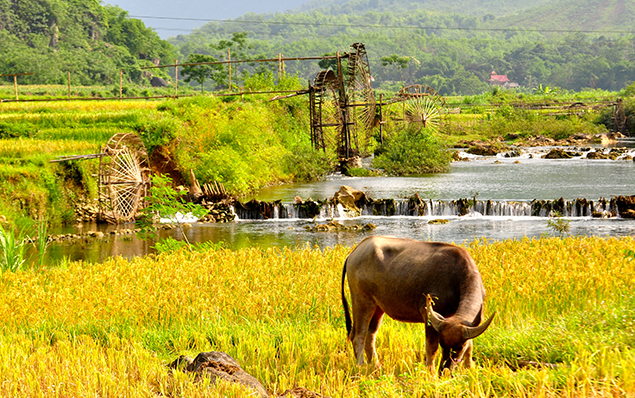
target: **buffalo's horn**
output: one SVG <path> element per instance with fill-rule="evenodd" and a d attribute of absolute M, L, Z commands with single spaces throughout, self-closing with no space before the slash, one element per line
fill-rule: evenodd
<path fill-rule="evenodd" d="M 494 317 L 495 311 L 487 320 L 480 325 L 475 327 L 464 326 L 463 331 L 463 337 L 466 339 L 470 339 L 475 338 L 484 332 L 489 327 Z"/>
<path fill-rule="evenodd" d="M 427 311 L 428 319 L 433 327 L 437 332 L 440 330 L 441 326 L 445 320 L 445 318 L 436 312 L 432 308 L 432 300 L 429 294 L 427 296 L 426 311 Z"/>

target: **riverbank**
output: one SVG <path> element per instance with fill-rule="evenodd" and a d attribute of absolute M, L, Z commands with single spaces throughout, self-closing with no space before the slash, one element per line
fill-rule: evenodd
<path fill-rule="evenodd" d="M 76 101 L 5 103 L 0 105 L 0 203 L 3 210 L 1 214 L 10 224 L 32 230 L 35 220 L 43 220 L 54 226 L 85 220 L 83 209 L 92 206 L 97 194 L 98 159 L 78 160 L 53 164 L 48 162 L 60 156 L 99 153 L 104 144 L 116 133 L 134 133 L 140 136 L 150 156 L 150 165 L 155 172 L 168 173 L 177 184 L 188 186 L 190 169 L 201 183 L 222 183 L 231 195 L 241 197 L 267 187 L 285 183 L 320 179 L 336 167 L 337 159 L 334 149 L 324 152 L 311 150 L 308 107 L 301 97 L 270 102 L 269 96 L 257 95 L 237 97 L 214 97 L 200 96 L 176 100 Z M 602 112 L 587 111 L 581 116 L 538 116 L 523 110 L 519 103 L 525 102 L 528 106 L 540 101 L 590 100 L 593 94 L 577 94 L 562 98 L 519 95 L 497 91 L 474 97 L 449 99 L 448 108 L 467 102 L 473 103 L 463 112 L 446 114 L 436 135 L 449 146 L 463 145 L 478 151 L 483 144 L 502 150 L 501 138 L 513 146 L 523 142 L 540 144 L 531 138 L 541 134 L 543 144 L 549 140 L 608 133 L 601 121 Z M 388 139 L 400 126 L 387 109 L 384 138 Z M 293 89 L 298 83 L 291 78 L 282 81 L 286 89 Z M 379 148 L 379 142 L 371 142 L 369 148 Z M 260 85 L 274 82 L 256 81 Z"/>
<path fill-rule="evenodd" d="M 423 367 L 424 332 L 421 325 L 399 323 L 386 318 L 378 335 L 377 347 L 382 369 L 357 368 L 345 332 L 339 295 L 342 262 L 352 247 L 337 246 L 325 249 L 260 249 L 220 250 L 192 253 L 183 251 L 129 260 L 113 257 L 102 263 L 68 262 L 55 266 L 0 275 L 0 321 L 4 326 L 0 334 L 0 372 L 3 376 L 0 396 L 77 396 L 89 394 L 137 397 L 160 394 L 196 397 L 242 396 L 250 391 L 223 382 L 214 387 L 179 372 L 174 373 L 166 366 L 180 355 L 195 356 L 198 352 L 215 350 L 229 353 L 272 394 L 298 385 L 331 397 L 345 397 L 494 396 L 629 396 L 635 393 L 635 326 L 631 315 L 635 310 L 631 284 L 635 277 L 629 252 L 635 245 L 633 238 L 507 239 L 499 242 L 477 241 L 467 247 L 480 268 L 487 291 L 485 314 L 497 313 L 491 328 L 474 342 L 476 367 L 469 371 L 457 370 L 452 377 L 433 378 Z M 525 362 L 539 365 L 515 370 Z M 541 362 L 555 365 L 540 368 Z"/>
<path fill-rule="evenodd" d="M 0 110 L 0 204 L 5 221 L 11 224 L 30 228 L 35 220 L 44 220 L 52 225 L 71 224 L 77 221 L 97 196 L 97 177 L 100 172 L 100 158 L 49 163 L 60 156 L 97 154 L 113 135 L 119 133 L 133 133 L 138 135 L 145 145 L 153 171 L 170 174 L 178 184 L 189 185 L 189 173 L 192 169 L 202 183 L 221 182 L 232 195 L 240 195 L 273 183 L 316 178 L 330 170 L 333 164 L 319 153 L 313 158 L 304 108 L 290 101 L 283 106 L 279 103 L 268 104 L 265 98 L 241 98 L 228 100 L 209 97 L 195 97 L 181 100 L 137 101 L 27 103 L 1 104 Z"/>

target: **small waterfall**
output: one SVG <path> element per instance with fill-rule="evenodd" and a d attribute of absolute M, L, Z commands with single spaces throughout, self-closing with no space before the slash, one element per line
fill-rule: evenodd
<path fill-rule="evenodd" d="M 568 217 L 588 217 L 602 214 L 619 215 L 618 206 L 615 199 L 609 200 L 602 198 L 596 201 L 584 199 L 566 200 L 562 199 L 550 200 L 516 201 L 462 199 L 454 200 L 422 200 L 417 195 L 408 199 L 393 199 L 369 200 L 360 208 L 358 213 L 349 210 L 340 204 L 334 204 L 328 201 L 307 201 L 302 203 L 264 202 L 253 200 L 244 204 L 239 202 L 233 208 L 237 219 L 321 219 L 331 219 L 352 218 L 358 216 L 394 216 L 451 217 L 471 215 L 478 215 L 498 217 L 548 217 L 556 213 Z"/>

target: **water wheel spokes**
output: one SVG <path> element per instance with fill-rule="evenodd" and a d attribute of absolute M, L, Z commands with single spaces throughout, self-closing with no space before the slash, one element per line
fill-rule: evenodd
<path fill-rule="evenodd" d="M 119 223 L 133 221 L 138 210 L 142 205 L 149 183 L 149 162 L 145 147 L 137 135 L 130 133 L 121 133 L 113 136 L 103 148 L 100 162 L 99 183 L 99 198 L 103 216 L 109 223 Z"/>
<path fill-rule="evenodd" d="M 352 123 L 351 134 L 357 147 L 360 152 L 364 152 L 367 150 L 370 138 L 372 135 L 372 130 L 376 123 L 376 103 L 373 89 L 372 88 L 372 78 L 366 50 L 364 44 L 360 43 L 355 43 L 351 45 L 351 51 L 348 58 L 346 86 L 350 119 Z"/>
<path fill-rule="evenodd" d="M 442 111 L 445 106 L 445 101 L 441 95 L 433 89 L 428 86 L 418 85 L 413 85 L 402 88 L 388 103 L 401 103 L 402 107 L 402 118 L 396 120 L 409 124 L 415 123 L 429 129 L 438 130 L 441 119 Z"/>

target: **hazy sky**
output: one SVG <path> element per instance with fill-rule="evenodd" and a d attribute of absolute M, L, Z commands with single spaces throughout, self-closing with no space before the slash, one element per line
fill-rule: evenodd
<path fill-rule="evenodd" d="M 129 12 L 130 16 L 135 17 L 147 16 L 162 17 L 210 19 L 222 19 L 235 18 L 250 12 L 260 13 L 281 12 L 296 8 L 309 0 L 277 0 L 273 1 L 261 0 L 193 0 L 170 1 L 166 0 L 104 0 L 105 3 L 117 5 Z M 153 27 L 162 38 L 188 33 L 192 29 L 203 25 L 205 21 L 170 20 L 166 19 L 140 18 L 148 26 Z"/>

